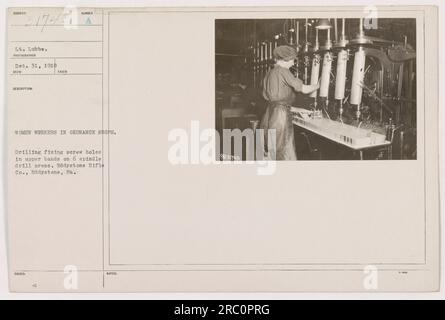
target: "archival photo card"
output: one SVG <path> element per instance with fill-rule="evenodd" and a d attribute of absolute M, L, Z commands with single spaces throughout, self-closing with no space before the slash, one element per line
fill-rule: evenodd
<path fill-rule="evenodd" d="M 438 82 L 438 8 L 421 6 L 327 7 L 88 8 L 67 7 L 9 8 L 7 15 L 7 229 L 10 290 L 14 292 L 415 292 L 437 291 L 439 286 Z"/>

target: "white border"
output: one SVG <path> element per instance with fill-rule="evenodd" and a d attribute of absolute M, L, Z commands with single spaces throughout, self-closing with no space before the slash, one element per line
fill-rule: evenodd
<path fill-rule="evenodd" d="M 121 7 L 138 6 L 143 7 L 151 6 L 155 7 L 166 6 L 178 7 L 191 6 L 307 6 L 307 1 L 298 0 L 286 1 L 259 0 L 255 1 L 241 0 L 235 1 L 211 0 L 153 0 L 147 1 L 137 0 L 127 1 L 117 0 L 111 1 L 89 0 L 85 1 L 47 0 L 31 1 L 15 0 L 6 0 L 1 3 L 0 10 L 0 39 L 2 62 L 0 66 L 0 95 L 3 107 L 0 118 L 1 149 L 4 153 L 0 159 L 1 168 L 0 175 L 2 183 L 0 187 L 0 299 L 150 299 L 268 299 L 272 300 L 279 299 L 445 299 L 445 283 L 444 279 L 445 269 L 443 262 L 441 266 L 441 291 L 436 293 L 316 293 L 217 293 L 138 293 L 133 294 L 103 293 L 85 294 L 79 293 L 41 294 L 9 293 L 8 282 L 6 250 L 4 187 L 5 161 L 5 128 L 5 103 L 6 27 L 6 8 L 16 6 L 30 7 L 35 6 L 62 6 L 71 5 L 87 7 Z M 336 1 L 334 5 L 361 5 L 365 6 L 374 5 L 437 5 L 439 9 L 439 30 L 444 30 L 445 5 L 442 0 L 424 1 L 420 0 L 412 1 L 376 0 L 370 1 L 358 0 Z M 445 124 L 445 114 L 440 106 L 444 98 L 445 88 L 444 84 L 445 64 L 440 64 L 439 69 L 439 135 L 443 136 Z M 439 31 L 439 52 L 445 52 L 444 41 L 444 33 Z M 440 162 L 440 180 L 444 181 L 445 176 L 444 172 L 445 162 L 441 157 Z M 311 6 L 324 6 L 326 2 L 322 0 L 311 0 Z M 439 143 L 440 155 L 445 151 L 445 140 L 441 139 Z M 445 195 L 445 186 L 441 184 L 440 192 L 441 198 L 441 208 Z M 445 256 L 444 237 L 441 237 L 441 256 Z M 445 230 L 445 219 L 441 219 L 441 230 Z"/>

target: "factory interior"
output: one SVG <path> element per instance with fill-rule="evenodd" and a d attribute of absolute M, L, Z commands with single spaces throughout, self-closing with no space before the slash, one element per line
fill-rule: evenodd
<path fill-rule="evenodd" d="M 417 158 L 416 113 L 416 19 L 390 18 L 373 19 L 372 23 L 360 18 L 324 18 L 320 19 L 218 19 L 215 23 L 215 82 L 216 90 L 215 127 L 222 135 L 223 129 L 258 129 L 268 104 L 263 97 L 263 79 L 276 63 L 273 52 L 278 46 L 287 45 L 294 47 L 297 53 L 293 66 L 289 68 L 294 77 L 298 78 L 306 85 L 319 84 L 319 89 L 309 94 L 296 93 L 291 110 L 297 160 L 405 160 Z"/>

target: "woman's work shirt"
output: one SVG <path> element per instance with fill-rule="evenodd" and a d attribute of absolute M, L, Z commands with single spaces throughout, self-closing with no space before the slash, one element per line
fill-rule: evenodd
<path fill-rule="evenodd" d="M 284 104 L 292 104 L 295 99 L 295 92 L 301 92 L 302 90 L 303 82 L 292 74 L 289 69 L 280 66 L 276 64 L 266 75 L 263 81 L 263 96 L 267 101 L 272 102 L 281 102 Z"/>

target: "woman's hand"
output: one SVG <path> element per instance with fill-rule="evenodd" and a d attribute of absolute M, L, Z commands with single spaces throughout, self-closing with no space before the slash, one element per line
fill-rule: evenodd
<path fill-rule="evenodd" d="M 303 85 L 302 88 L 302 93 L 305 94 L 309 94 L 319 89 L 320 85 L 320 82 L 316 83 L 318 84 L 312 85 Z"/>

